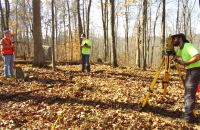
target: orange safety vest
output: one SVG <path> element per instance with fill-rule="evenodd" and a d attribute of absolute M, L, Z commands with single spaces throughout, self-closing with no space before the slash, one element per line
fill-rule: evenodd
<path fill-rule="evenodd" d="M 12 52 L 16 53 L 15 49 L 14 48 L 14 47 L 10 48 L 1 48 L 1 51 L 2 55 L 10 55 L 14 53 Z M 10 40 L 10 44 L 8 41 L 8 39 L 7 41 L 4 37 L 3 40 L 5 44 L 5 46 L 11 46 L 13 43 L 11 38 Z"/>

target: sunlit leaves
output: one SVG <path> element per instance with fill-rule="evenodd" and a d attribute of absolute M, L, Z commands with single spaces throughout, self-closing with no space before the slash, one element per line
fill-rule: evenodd
<path fill-rule="evenodd" d="M 29 65 L 21 65 L 25 75 L 25 82 L 15 79 L 7 80 L 1 76 L 0 81 L 0 97 L 10 96 L 17 93 L 22 93 L 14 97 L 10 97 L 9 99 L 0 101 L 0 124 L 2 128 L 13 129 L 50 129 L 57 118 L 57 112 L 63 111 L 63 113 L 56 125 L 55 129 L 195 129 L 199 127 L 196 125 L 188 125 L 175 120 L 180 117 L 180 115 L 184 107 L 183 100 L 184 92 L 179 81 L 179 77 L 174 76 L 170 78 L 171 82 L 169 83 L 167 97 L 162 97 L 162 81 L 163 75 L 161 75 L 159 79 L 144 111 L 140 111 L 141 104 L 143 101 L 146 95 L 150 85 L 155 75 L 155 70 L 150 69 L 145 72 L 138 68 L 122 67 L 114 69 L 108 65 L 101 65 L 95 64 L 91 65 L 92 74 L 81 73 L 81 65 L 66 65 L 57 65 L 58 70 L 54 72 L 50 69 L 46 68 L 33 68 Z M 173 74 L 176 72 L 172 70 L 171 73 Z"/>

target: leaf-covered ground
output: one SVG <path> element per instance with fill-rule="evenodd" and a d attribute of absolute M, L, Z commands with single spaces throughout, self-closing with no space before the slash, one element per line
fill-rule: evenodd
<path fill-rule="evenodd" d="M 161 73 L 147 104 L 142 110 L 141 108 L 142 104 L 157 71 L 150 69 L 146 71 L 136 68 L 123 67 L 115 69 L 108 65 L 98 64 L 91 65 L 92 73 L 81 73 L 81 65 L 64 65 L 58 65 L 56 71 L 54 72 L 49 68 L 34 68 L 30 65 L 19 65 L 23 69 L 25 77 L 24 81 L 11 78 L 7 80 L 0 76 L 0 129 L 51 129 L 57 118 L 57 114 L 60 110 L 63 112 L 54 129 L 84 130 L 91 129 L 127 129 L 131 130 L 166 129 L 178 129 L 191 130 L 199 128 L 199 124 L 189 125 L 178 120 L 183 116 L 184 104 L 184 91 L 177 73 L 176 70 L 171 70 L 170 75 L 170 81 L 166 97 L 162 95 L 163 91 L 162 86 L 163 73 Z M 197 114 L 200 107 L 199 98 L 197 100 L 196 110 Z"/>

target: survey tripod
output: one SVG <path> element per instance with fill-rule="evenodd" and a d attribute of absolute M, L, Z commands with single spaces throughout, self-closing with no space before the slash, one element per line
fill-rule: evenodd
<path fill-rule="evenodd" d="M 163 96 L 166 96 L 167 91 L 167 87 L 169 83 L 169 77 L 170 73 L 171 65 L 172 60 L 175 54 L 175 52 L 166 52 L 164 56 L 163 57 L 162 61 L 158 69 L 154 79 L 150 87 L 146 97 L 143 103 L 142 107 L 144 107 L 146 104 L 151 93 L 153 93 L 153 89 L 157 81 L 161 71 L 162 71 L 163 66 L 165 65 L 164 75 L 163 86 L 164 90 L 163 92 Z M 185 79 L 184 81 L 183 76 L 178 63 L 176 62 L 174 62 L 175 65 L 180 79 L 182 84 L 185 90 Z M 196 119 L 197 117 L 195 111 L 196 110 L 193 110 L 193 114 Z"/>

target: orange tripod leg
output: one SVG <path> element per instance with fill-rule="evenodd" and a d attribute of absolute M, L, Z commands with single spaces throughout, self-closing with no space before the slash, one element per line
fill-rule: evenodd
<path fill-rule="evenodd" d="M 149 92 L 148 92 L 146 97 L 143 103 L 142 107 L 144 107 L 145 106 L 150 95 L 151 92 L 152 94 L 152 91 L 160 74 L 161 70 L 161 68 L 162 68 L 164 64 L 163 65 L 165 57 L 163 57 L 162 61 L 157 72 L 155 77 L 150 87 Z"/>

